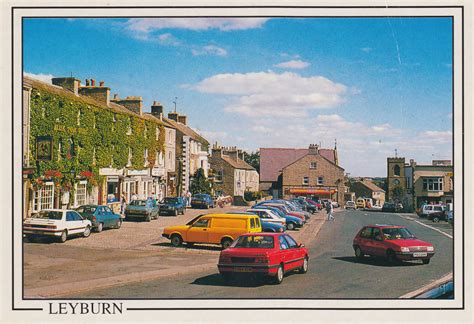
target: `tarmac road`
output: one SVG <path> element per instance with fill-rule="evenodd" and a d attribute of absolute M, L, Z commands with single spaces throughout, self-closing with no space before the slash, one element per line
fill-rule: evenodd
<path fill-rule="evenodd" d="M 397 214 L 377 212 L 351 211 L 343 211 L 336 214 L 336 221 L 325 223 L 318 236 L 308 247 L 310 251 L 309 271 L 305 275 L 294 273 L 287 275 L 281 285 L 273 285 L 245 278 L 235 281 L 229 285 L 224 282 L 218 273 L 217 268 L 207 271 L 101 289 L 92 290 L 79 294 L 71 295 L 67 297 L 98 298 L 151 298 L 155 299 L 194 298 L 317 298 L 325 299 L 332 298 L 395 298 L 421 287 L 453 271 L 453 243 L 452 239 L 438 232 L 417 223 L 413 220 L 401 217 Z M 419 238 L 433 243 L 437 252 L 429 265 L 423 265 L 421 261 L 404 263 L 391 266 L 384 259 L 370 258 L 360 261 L 355 258 L 352 246 L 352 239 L 360 228 L 364 225 L 377 223 L 405 225 Z"/>

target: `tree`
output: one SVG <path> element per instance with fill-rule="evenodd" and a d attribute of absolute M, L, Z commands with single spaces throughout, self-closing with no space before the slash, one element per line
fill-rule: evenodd
<path fill-rule="evenodd" d="M 405 193 L 405 189 L 400 185 L 396 185 L 392 190 L 392 199 L 397 202 L 401 202 L 403 200 Z"/>
<path fill-rule="evenodd" d="M 257 170 L 257 172 L 260 172 L 260 154 L 258 150 L 257 151 L 250 153 L 244 152 L 244 161 L 246 162 Z"/>
<path fill-rule="evenodd" d="M 207 194 L 211 194 L 211 188 L 212 190 L 211 182 L 206 178 L 204 170 L 201 168 L 199 168 L 194 175 L 191 180 L 190 185 L 190 190 L 192 194 L 196 194 L 200 193 Z"/>

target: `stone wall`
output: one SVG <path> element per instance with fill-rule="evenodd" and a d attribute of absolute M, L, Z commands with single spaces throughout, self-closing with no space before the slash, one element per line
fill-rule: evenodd
<path fill-rule="evenodd" d="M 222 182 L 214 182 L 214 189 L 217 191 L 222 191 L 223 195 L 229 195 L 234 196 L 234 169 L 226 162 L 222 159 L 220 155 L 220 151 L 213 151 L 213 154 L 209 157 L 210 167 L 213 171 L 215 175 L 220 171 L 223 171 L 223 175 Z"/>

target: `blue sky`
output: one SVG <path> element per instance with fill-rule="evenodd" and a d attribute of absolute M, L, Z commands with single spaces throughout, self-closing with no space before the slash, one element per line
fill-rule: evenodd
<path fill-rule="evenodd" d="M 218 19 L 40 19 L 24 19 L 24 71 L 46 80 L 53 76 L 68 76 L 72 74 L 84 82 L 87 77 L 102 81 L 122 97 L 134 95 L 143 97 L 146 112 L 154 99 L 163 103 L 167 112 L 173 109 L 173 100 L 177 97 L 178 112 L 187 114 L 190 126 L 198 130 L 211 141 L 253 150 L 263 147 L 306 147 L 311 143 L 321 143 L 323 147 L 333 147 L 337 138 L 340 163 L 353 176 L 386 176 L 386 156 L 393 156 L 395 149 L 408 159 L 413 158 L 419 163 L 430 163 L 432 159 L 451 159 L 452 113 L 452 37 L 451 20 L 447 18 L 341 18 L 272 19 L 266 18 Z"/>

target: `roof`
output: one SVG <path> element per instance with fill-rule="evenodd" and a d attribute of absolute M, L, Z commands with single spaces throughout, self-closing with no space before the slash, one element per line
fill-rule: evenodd
<path fill-rule="evenodd" d="M 242 216 L 254 216 L 258 217 L 257 215 L 253 214 L 249 215 L 251 214 L 244 212 L 243 213 L 227 214 L 228 213 L 212 214 L 208 214 L 202 215 L 202 217 L 206 217 L 229 218 L 239 218 Z"/>
<path fill-rule="evenodd" d="M 237 159 L 235 160 L 228 156 L 223 154 L 222 156 L 221 156 L 223 160 L 229 164 L 234 168 L 239 169 L 251 170 L 255 170 L 255 168 L 254 168 L 248 164 L 248 163 L 241 159 Z"/>
<path fill-rule="evenodd" d="M 367 180 L 362 180 L 364 181 L 359 181 L 357 182 L 363 185 L 372 191 L 377 192 L 385 192 L 384 190 L 376 185 L 372 182 Z"/>
<path fill-rule="evenodd" d="M 203 137 L 191 128 L 188 126 L 168 118 L 163 117 L 163 121 L 167 124 L 179 131 L 185 135 L 190 137 L 195 140 L 203 144 L 208 145 L 209 145 L 209 142 Z"/>
<path fill-rule="evenodd" d="M 156 118 L 151 115 L 147 114 L 140 115 L 136 113 L 131 111 L 125 107 L 121 105 L 111 102 L 107 105 L 90 97 L 82 95 L 77 96 L 72 92 L 59 86 L 56 86 L 27 76 L 23 76 L 23 82 L 27 84 L 33 88 L 42 91 L 46 91 L 58 95 L 60 95 L 70 100 L 90 105 L 110 111 L 131 116 L 140 118 L 146 120 L 152 121 L 159 124 L 164 124 L 160 120 Z"/>
<path fill-rule="evenodd" d="M 263 182 L 269 181 L 270 182 L 277 181 L 282 169 L 308 154 L 309 149 L 285 148 L 260 148 L 260 181 Z M 333 149 L 319 149 L 319 154 L 326 159 L 335 164 L 335 154 Z"/>

